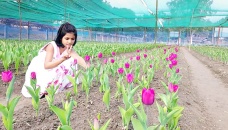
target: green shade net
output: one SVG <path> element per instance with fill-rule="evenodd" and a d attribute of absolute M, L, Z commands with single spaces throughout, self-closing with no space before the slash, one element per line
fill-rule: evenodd
<path fill-rule="evenodd" d="M 156 0 L 21 0 L 18 2 L 20 0 L 0 0 L 0 18 L 11 18 L 24 21 L 29 21 L 54 26 L 58 26 L 66 21 L 70 22 L 79 28 L 120 28 L 139 27 L 146 28 L 144 27 L 152 28 L 156 27 Z M 157 26 L 160 27 L 170 28 L 183 27 L 217 27 L 219 26 L 224 27 L 228 27 L 228 4 L 227 0 L 158 0 L 157 17 Z"/>

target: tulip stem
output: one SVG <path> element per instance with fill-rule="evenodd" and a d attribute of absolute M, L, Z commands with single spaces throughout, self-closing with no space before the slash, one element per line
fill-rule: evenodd
<path fill-rule="evenodd" d="M 150 113 L 149 109 L 150 105 L 144 105 L 144 108 L 146 116 L 146 125 L 149 126 L 149 119 L 148 118 L 150 117 Z"/>

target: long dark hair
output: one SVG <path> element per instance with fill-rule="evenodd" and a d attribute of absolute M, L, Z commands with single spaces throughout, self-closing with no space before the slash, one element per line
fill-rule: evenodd
<path fill-rule="evenodd" d="M 74 25 L 71 24 L 67 22 L 65 23 L 60 26 L 56 36 L 55 41 L 58 47 L 60 47 L 64 48 L 64 45 L 62 43 L 62 39 L 66 34 L 67 33 L 72 33 L 73 32 L 75 36 L 75 41 L 73 45 L 74 46 L 76 44 L 77 40 L 77 31 Z"/>

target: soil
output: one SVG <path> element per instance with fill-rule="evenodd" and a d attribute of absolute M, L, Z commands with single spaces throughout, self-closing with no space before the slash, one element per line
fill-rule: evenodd
<path fill-rule="evenodd" d="M 201 55 L 193 51 L 189 51 L 188 48 L 182 47 L 178 53 L 178 66 L 180 70 L 179 74 L 183 77 L 179 83 L 179 89 L 178 93 L 179 99 L 179 104 L 185 108 L 179 123 L 182 130 L 214 130 L 220 129 L 224 130 L 228 129 L 228 124 L 224 122 L 228 120 L 228 71 L 228 66 L 220 62 L 211 60 L 207 57 Z M 120 101 L 114 97 L 116 90 L 116 78 L 110 77 L 111 96 L 110 105 L 110 110 L 108 111 L 102 100 L 103 94 L 99 92 L 99 84 L 94 81 L 91 88 L 88 102 L 86 99 L 85 93 L 81 91 L 81 84 L 78 85 L 79 91 L 78 96 L 71 95 L 77 102 L 77 107 L 74 107 L 71 117 L 71 125 L 74 130 L 91 130 L 88 121 L 92 122 L 98 113 L 101 113 L 101 120 L 100 125 L 103 125 L 107 120 L 111 118 L 111 121 L 108 127 L 109 130 L 123 130 L 121 117 L 118 106 L 124 106 L 121 99 Z M 30 98 L 26 98 L 22 96 L 15 109 L 14 116 L 14 130 L 55 130 L 60 124 L 57 116 L 52 112 L 49 109 L 45 98 L 41 100 L 40 110 L 38 116 L 32 106 Z M 162 70 L 155 73 L 154 81 L 150 85 L 155 89 L 156 93 L 163 93 L 163 88 L 160 80 L 164 80 L 163 72 Z M 22 69 L 20 74 L 16 75 L 16 79 L 13 97 L 21 96 L 20 92 L 24 81 L 24 72 Z M 149 110 L 152 115 L 148 117 L 150 125 L 158 123 L 156 105 L 154 104 Z M 65 99 L 66 92 L 72 91 L 72 87 L 66 91 L 56 94 L 54 104 L 59 107 L 61 106 L 62 99 Z M 0 102 L 5 104 L 5 94 L 7 87 L 1 80 L 0 82 Z M 136 52 L 131 53 L 121 54 L 121 56 L 129 57 L 136 54 Z M 0 123 L 0 129 L 5 129 L 2 123 Z M 128 129 L 133 129 L 131 125 Z M 159 102 L 157 95 L 157 101 Z"/>

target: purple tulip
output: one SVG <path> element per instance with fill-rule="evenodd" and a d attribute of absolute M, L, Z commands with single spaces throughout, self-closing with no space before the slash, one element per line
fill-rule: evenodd
<path fill-rule="evenodd" d="M 136 60 L 140 61 L 138 60 L 140 60 L 140 56 L 136 56 Z"/>
<path fill-rule="evenodd" d="M 144 54 L 144 58 L 148 57 L 147 56 L 147 54 Z"/>
<path fill-rule="evenodd" d="M 177 65 L 177 61 L 175 59 L 171 61 L 171 63 L 174 67 L 175 66 Z"/>
<path fill-rule="evenodd" d="M 130 73 L 126 75 L 127 81 L 128 83 L 132 83 L 134 79 L 134 75 Z"/>
<path fill-rule="evenodd" d="M 35 80 L 36 78 L 36 73 L 35 72 L 31 72 L 31 76 L 30 74 L 31 78 L 31 79 Z"/>
<path fill-rule="evenodd" d="M 154 103 L 155 97 L 155 93 L 153 88 L 148 88 L 150 89 L 144 88 L 143 87 L 142 94 L 142 103 L 146 105 L 152 105 Z"/>
<path fill-rule="evenodd" d="M 171 64 L 169 64 L 169 68 L 172 69 L 173 67 L 173 65 Z"/>
<path fill-rule="evenodd" d="M 179 68 L 177 68 L 176 71 L 176 73 L 179 73 Z"/>
<path fill-rule="evenodd" d="M 113 52 L 111 53 L 113 57 L 114 56 L 116 55 L 116 52 Z"/>
<path fill-rule="evenodd" d="M 127 62 L 126 64 L 125 62 L 125 68 L 129 68 L 130 66 L 131 65 Z"/>
<path fill-rule="evenodd" d="M 176 92 L 178 89 L 179 88 L 178 85 L 176 85 L 172 83 L 171 82 L 168 86 L 170 92 Z"/>
<path fill-rule="evenodd" d="M 140 52 L 139 48 L 138 50 L 137 48 L 136 52 Z"/>
<path fill-rule="evenodd" d="M 12 80 L 13 76 L 13 75 L 12 71 L 8 70 L 7 71 L 3 71 L 2 74 L 2 81 L 6 83 L 10 82 Z"/>
<path fill-rule="evenodd" d="M 88 55 L 85 56 L 85 61 L 90 61 L 90 56 Z"/>
<path fill-rule="evenodd" d="M 176 46 L 175 51 L 176 52 L 178 52 L 178 48 Z"/>
<path fill-rule="evenodd" d="M 71 65 L 76 65 L 77 63 L 77 59 L 74 59 L 73 64 Z"/>
<path fill-rule="evenodd" d="M 119 68 L 118 71 L 119 74 L 123 74 L 124 70 L 123 68 Z"/>
<path fill-rule="evenodd" d="M 153 67 L 151 63 L 149 66 L 151 69 Z"/>
<path fill-rule="evenodd" d="M 113 63 L 116 61 L 113 59 L 111 59 L 110 62 Z"/>
<path fill-rule="evenodd" d="M 103 56 L 104 55 L 100 52 L 99 54 L 98 52 L 98 58 L 102 58 Z"/>

